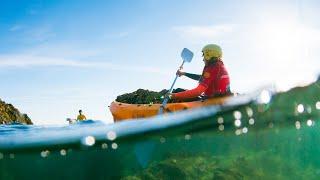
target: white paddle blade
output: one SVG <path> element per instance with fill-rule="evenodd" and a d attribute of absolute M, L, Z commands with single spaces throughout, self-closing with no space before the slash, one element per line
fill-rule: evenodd
<path fill-rule="evenodd" d="M 186 48 L 184 48 L 181 53 L 181 55 L 182 59 L 186 62 L 191 62 L 192 59 L 194 54 L 193 53 L 193 52 Z"/>

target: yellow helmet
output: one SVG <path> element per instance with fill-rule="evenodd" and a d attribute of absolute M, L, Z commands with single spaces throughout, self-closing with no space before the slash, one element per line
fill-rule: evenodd
<path fill-rule="evenodd" d="M 209 44 L 205 46 L 204 46 L 202 50 L 204 58 L 204 59 L 208 61 L 209 60 L 213 58 L 221 58 L 222 56 L 222 52 L 221 47 L 215 44 Z"/>

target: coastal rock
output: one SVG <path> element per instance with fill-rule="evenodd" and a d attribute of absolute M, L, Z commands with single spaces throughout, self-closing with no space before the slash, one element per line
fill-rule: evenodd
<path fill-rule="evenodd" d="M 8 104 L 3 101 L 0 98 L 0 124 L 33 124 L 31 120 L 28 116 L 29 115 L 25 114 L 20 113 L 20 111 L 11 104 Z"/>
<path fill-rule="evenodd" d="M 161 104 L 163 101 L 163 97 L 167 92 L 168 94 L 168 90 L 164 89 L 162 91 L 158 92 L 143 89 L 139 89 L 131 93 L 128 93 L 117 96 L 116 100 L 117 102 L 133 104 Z M 173 90 L 173 93 L 181 92 L 185 90 L 184 89 L 178 88 Z M 169 102 L 172 102 L 172 100 L 169 100 Z"/>
<path fill-rule="evenodd" d="M 161 101 L 161 96 L 162 96 L 168 91 L 164 90 L 160 92 L 151 91 L 149 90 L 139 89 L 131 93 L 127 93 L 122 95 L 117 96 L 116 101 L 124 103 L 135 104 L 143 104 L 156 103 L 160 103 Z"/>

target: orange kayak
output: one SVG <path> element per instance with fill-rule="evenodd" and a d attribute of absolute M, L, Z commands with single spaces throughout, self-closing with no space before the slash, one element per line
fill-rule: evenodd
<path fill-rule="evenodd" d="M 159 110 L 161 106 L 161 104 L 130 104 L 113 101 L 109 107 L 112 114 L 115 122 L 130 119 L 134 119 L 150 117 L 157 115 Z M 164 111 L 164 113 L 168 113 L 195 108 L 198 108 L 206 106 L 215 105 L 220 105 L 222 104 L 228 99 L 233 96 L 224 96 L 226 97 L 221 97 L 209 99 L 198 101 L 187 102 L 173 103 L 168 103 Z"/>

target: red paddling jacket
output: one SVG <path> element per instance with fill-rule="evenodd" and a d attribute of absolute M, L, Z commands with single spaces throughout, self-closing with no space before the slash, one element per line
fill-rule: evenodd
<path fill-rule="evenodd" d="M 230 81 L 228 73 L 222 61 L 220 60 L 216 60 L 211 63 L 207 64 L 204 68 L 199 80 L 199 84 L 196 88 L 182 92 L 173 94 L 174 99 L 180 99 L 178 100 L 193 98 L 197 97 L 201 95 L 205 96 L 206 97 L 211 97 L 225 95 L 230 94 Z M 186 73 L 186 76 L 191 75 L 193 74 Z M 194 80 L 195 78 L 190 77 Z"/>

